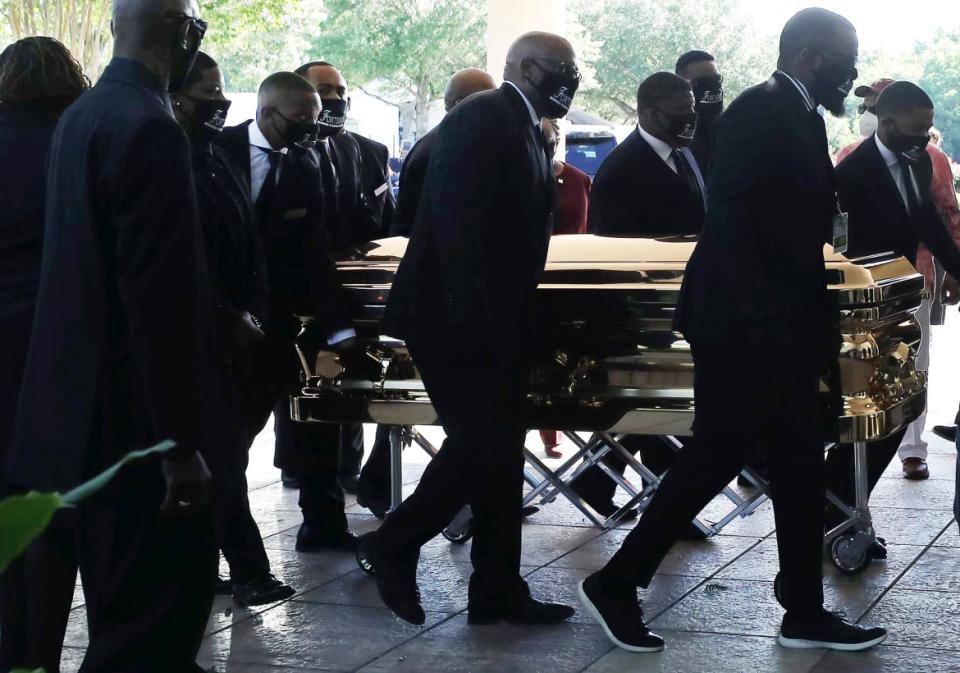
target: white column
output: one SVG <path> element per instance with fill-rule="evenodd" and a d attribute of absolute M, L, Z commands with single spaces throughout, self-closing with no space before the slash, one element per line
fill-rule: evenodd
<path fill-rule="evenodd" d="M 566 31 L 566 0 L 487 0 L 487 29 L 486 42 L 488 59 L 487 69 L 497 82 L 501 81 L 509 45 L 522 34 L 531 31 L 544 31 L 564 35 Z"/>

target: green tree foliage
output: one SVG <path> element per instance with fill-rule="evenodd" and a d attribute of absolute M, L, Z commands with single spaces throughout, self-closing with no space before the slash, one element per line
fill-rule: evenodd
<path fill-rule="evenodd" d="M 450 75 L 459 68 L 485 65 L 485 3 L 465 0 L 381 0 L 375 3 L 364 0 L 326 0 L 327 17 L 315 27 L 312 53 L 313 58 L 331 61 L 342 71 L 350 84 L 395 105 L 411 100 L 415 103 L 414 115 L 419 136 L 426 131 L 428 105 L 439 98 Z"/>
<path fill-rule="evenodd" d="M 709 2 L 686 0 L 607 0 L 601 3 L 590 0 L 574 0 L 569 14 L 576 19 L 575 40 L 588 74 L 577 104 L 618 123 L 631 123 L 635 120 L 636 92 L 639 82 L 654 72 L 666 70 L 672 72 L 677 58 L 686 51 L 697 48 L 712 53 L 721 65 L 729 98 L 738 94 L 744 89 L 768 77 L 775 64 L 776 40 L 773 36 L 758 37 L 750 27 L 749 18 L 740 13 L 737 0 L 716 0 Z"/>
<path fill-rule="evenodd" d="M 202 48 L 221 64 L 230 91 L 254 92 L 267 75 L 280 70 L 293 70 L 304 61 L 311 45 L 311 37 L 317 33 L 317 24 L 323 19 L 323 4 L 321 0 L 200 0 L 201 15 L 210 25 Z"/>
<path fill-rule="evenodd" d="M 943 134 L 943 149 L 955 159 L 960 159 L 960 28 L 956 28 L 951 31 L 942 31 L 929 45 L 918 45 L 917 55 L 922 67 L 919 83 L 932 98 L 936 106 L 936 124 Z"/>
<path fill-rule="evenodd" d="M 38 35 L 54 37 L 62 42 L 71 52 L 91 79 L 95 79 L 107 64 L 112 44 L 112 36 L 110 30 L 111 0 L 0 0 L 0 7 L 5 25 L 0 37 L 17 39 Z"/>

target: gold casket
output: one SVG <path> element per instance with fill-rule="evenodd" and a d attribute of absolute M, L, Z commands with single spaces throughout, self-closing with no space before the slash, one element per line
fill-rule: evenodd
<path fill-rule="evenodd" d="M 692 239 L 612 238 L 574 235 L 554 237 L 536 300 L 536 362 L 532 371 L 525 413 L 529 428 L 682 436 L 689 435 L 693 416 L 693 366 L 688 344 L 671 328 L 684 270 L 696 242 Z M 823 381 L 824 410 L 831 416 L 832 439 L 847 442 L 873 441 L 888 436 L 917 417 L 925 405 L 926 375 L 915 370 L 915 357 L 921 334 L 914 316 L 923 298 L 924 281 L 907 260 L 890 254 L 850 260 L 827 248 L 825 252 L 831 289 L 840 308 L 843 343 L 838 355 L 839 375 Z M 438 420 L 403 342 L 380 334 L 380 322 L 395 272 L 408 240 L 390 237 L 347 252 L 338 263 L 341 279 L 357 306 L 357 345 L 346 353 L 333 354 L 310 329 L 311 317 L 305 316 L 297 347 L 303 370 L 302 387 L 291 399 L 292 418 L 306 422 L 368 422 L 405 425 L 435 425 Z M 827 401 L 842 399 L 842 410 Z"/>

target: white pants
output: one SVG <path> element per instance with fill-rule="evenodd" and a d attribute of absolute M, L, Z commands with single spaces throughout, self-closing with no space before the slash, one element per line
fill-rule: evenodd
<path fill-rule="evenodd" d="M 921 438 L 925 428 L 926 416 L 926 407 L 923 412 L 914 422 L 909 425 L 899 448 L 898 454 L 901 460 L 909 458 L 919 458 L 926 461 L 928 451 L 928 444 Z M 931 328 L 931 315 L 932 299 L 924 299 L 916 315 L 921 328 L 921 342 L 918 349 L 916 364 L 916 369 L 929 371 Z"/>

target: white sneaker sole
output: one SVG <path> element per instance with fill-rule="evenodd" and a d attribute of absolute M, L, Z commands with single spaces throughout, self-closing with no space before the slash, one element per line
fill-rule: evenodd
<path fill-rule="evenodd" d="M 599 623 L 610 640 L 617 646 L 628 651 L 638 653 L 651 653 L 663 651 L 664 646 L 650 647 L 640 647 L 627 644 L 616 638 L 602 617 L 599 611 L 587 596 L 583 586 L 584 582 L 582 579 L 578 585 L 578 594 L 582 604 L 589 614 Z"/>
<path fill-rule="evenodd" d="M 781 647 L 792 649 L 823 649 L 846 652 L 854 652 L 867 650 L 880 644 L 886 640 L 887 634 L 869 641 L 858 643 L 836 643 L 832 642 L 801 639 L 788 638 L 782 635 L 778 635 L 778 642 Z"/>

